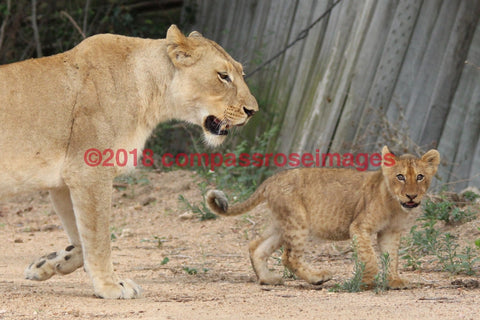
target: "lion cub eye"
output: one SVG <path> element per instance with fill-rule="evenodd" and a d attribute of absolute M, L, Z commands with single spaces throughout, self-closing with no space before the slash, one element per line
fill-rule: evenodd
<path fill-rule="evenodd" d="M 420 174 L 418 174 L 416 179 L 418 180 L 416 181 L 422 181 L 424 179 L 424 175 Z"/>
<path fill-rule="evenodd" d="M 400 181 L 405 181 L 406 180 L 404 175 L 403 174 L 399 174 L 395 177 Z"/>
<path fill-rule="evenodd" d="M 229 73 L 223 72 L 219 72 L 217 73 L 219 78 L 223 81 L 230 82 L 232 81 L 229 75 L 227 74 Z"/>

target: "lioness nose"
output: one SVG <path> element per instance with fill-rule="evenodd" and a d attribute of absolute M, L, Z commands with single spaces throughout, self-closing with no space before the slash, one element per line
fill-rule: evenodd
<path fill-rule="evenodd" d="M 247 116 L 250 117 L 254 115 L 256 111 L 254 110 L 248 109 L 245 107 L 243 107 L 243 109 Z"/>
<path fill-rule="evenodd" d="M 406 194 L 406 195 L 410 200 L 414 200 L 417 196 L 417 194 L 412 195 Z"/>

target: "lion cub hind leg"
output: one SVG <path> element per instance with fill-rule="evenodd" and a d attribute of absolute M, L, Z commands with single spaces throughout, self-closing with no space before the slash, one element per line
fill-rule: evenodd
<path fill-rule="evenodd" d="M 298 241 L 289 241 L 284 247 L 284 251 L 282 257 L 282 263 L 291 271 L 296 275 L 311 284 L 320 285 L 332 279 L 332 273 L 326 270 L 316 270 L 307 263 L 304 258 L 304 245 L 299 243 L 303 241 L 299 238 Z M 306 242 L 307 238 L 304 239 Z"/>
<path fill-rule="evenodd" d="M 249 246 L 250 257 L 253 268 L 257 276 L 259 283 L 265 285 L 278 285 L 283 283 L 282 276 L 273 274 L 268 268 L 267 262 L 272 253 L 280 247 L 283 241 L 280 230 L 271 225 L 264 234 L 258 239 L 251 242 Z"/>
<path fill-rule="evenodd" d="M 67 187 L 50 190 L 50 197 L 56 213 L 58 214 L 69 237 L 71 245 L 62 250 L 48 254 L 37 259 L 26 268 L 25 275 L 26 279 L 42 281 L 48 279 L 56 274 L 64 275 L 72 272 L 83 265 L 83 257 L 81 248 L 81 244 L 75 219 L 72 203 L 70 197 L 70 193 Z"/>
<path fill-rule="evenodd" d="M 316 270 L 309 265 L 305 259 L 305 250 L 310 234 L 310 226 L 307 218 L 308 214 L 304 206 L 293 199 L 290 202 L 287 198 L 286 201 L 275 203 L 275 211 L 282 227 L 283 233 L 284 247 L 282 259 L 282 263 L 296 275 L 311 284 L 322 284 L 332 278 L 331 272 L 324 270 Z"/>

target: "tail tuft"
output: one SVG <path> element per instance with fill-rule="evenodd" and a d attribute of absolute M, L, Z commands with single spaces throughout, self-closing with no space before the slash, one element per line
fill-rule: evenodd
<path fill-rule="evenodd" d="M 219 214 L 226 214 L 228 210 L 228 201 L 225 195 L 222 191 L 218 190 L 209 190 L 207 193 L 206 197 L 206 201 L 208 206 L 214 213 Z"/>

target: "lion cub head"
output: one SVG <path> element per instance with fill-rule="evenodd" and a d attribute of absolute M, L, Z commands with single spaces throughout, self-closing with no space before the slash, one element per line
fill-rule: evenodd
<path fill-rule="evenodd" d="M 382 153 L 382 158 L 389 154 L 393 156 L 394 164 L 389 166 L 386 162 L 382 162 L 382 170 L 385 181 L 390 192 L 405 210 L 409 210 L 418 207 L 422 200 L 430 184 L 432 179 L 436 172 L 440 161 L 440 156 L 438 151 L 433 149 L 428 151 L 420 158 L 407 154 L 399 156 L 392 155 L 387 146 L 384 146 Z"/>
<path fill-rule="evenodd" d="M 216 43 L 203 37 L 200 33 L 193 31 L 188 37 L 184 36 L 176 26 L 172 24 L 167 33 L 167 53 L 175 68 L 175 74 L 173 80 L 175 89 L 173 93 L 177 107 L 186 115 L 183 119 L 202 126 L 206 142 L 212 145 L 221 144 L 232 127 L 244 125 L 258 109 L 257 101 L 250 92 L 244 80 L 244 75 L 242 65 L 236 61 Z"/>

